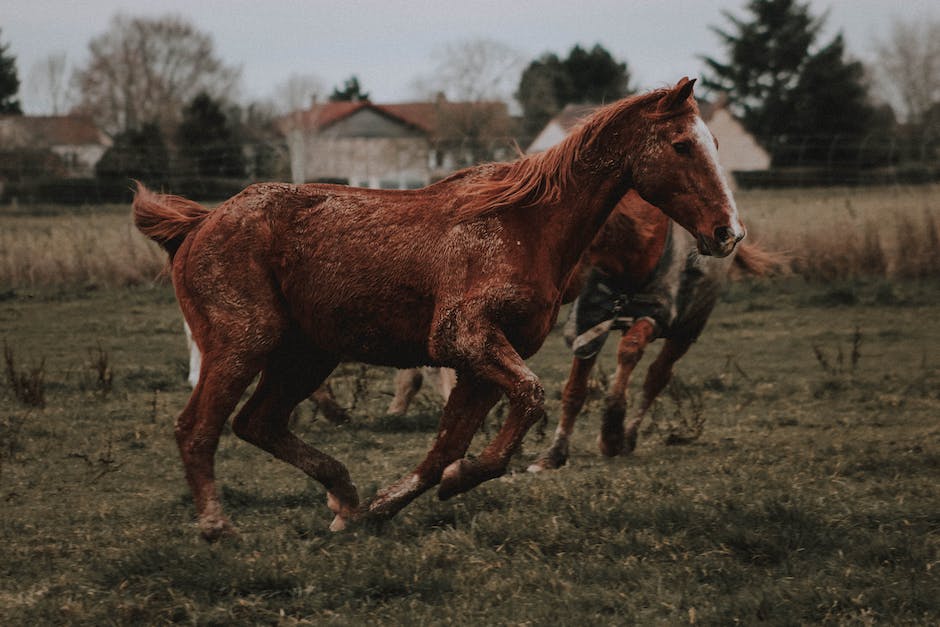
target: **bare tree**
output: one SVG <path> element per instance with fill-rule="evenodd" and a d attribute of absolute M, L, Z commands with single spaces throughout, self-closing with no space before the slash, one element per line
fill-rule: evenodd
<path fill-rule="evenodd" d="M 48 55 L 33 64 L 28 75 L 26 89 L 30 104 L 29 108 L 34 111 L 56 115 L 65 114 L 74 100 L 67 76 L 68 64 L 66 52 L 57 52 Z"/>
<path fill-rule="evenodd" d="M 877 55 L 879 82 L 890 103 L 899 108 L 907 121 L 915 125 L 928 124 L 928 112 L 940 102 L 940 18 L 924 18 L 919 19 L 898 19 L 894 21 L 888 39 L 878 42 Z"/>
<path fill-rule="evenodd" d="M 518 83 L 525 61 L 521 53 L 504 43 L 488 38 L 462 40 L 446 45 L 434 51 L 433 56 L 438 60 L 432 75 L 418 78 L 414 83 L 414 89 L 426 96 L 443 94 L 450 100 L 470 102 L 495 101 L 509 102 Z"/>
<path fill-rule="evenodd" d="M 426 98 L 438 103 L 436 141 L 438 151 L 450 153 L 456 157 L 455 165 L 459 167 L 487 160 L 505 158 L 509 147 L 512 123 L 508 106 L 525 62 L 521 54 L 506 44 L 490 39 L 482 38 L 464 40 L 447 45 L 435 52 L 437 63 L 432 75 L 417 79 L 412 86 Z"/>
<path fill-rule="evenodd" d="M 296 73 L 290 75 L 286 80 L 278 84 L 275 89 L 275 99 L 274 106 L 276 111 L 281 114 L 286 114 L 311 107 L 314 100 L 322 98 L 326 92 L 325 84 L 317 75 Z"/>
<path fill-rule="evenodd" d="M 204 92 L 219 100 L 227 100 L 236 86 L 241 70 L 225 65 L 215 54 L 211 38 L 180 17 L 138 18 L 119 15 L 111 20 L 108 30 L 89 43 L 90 61 L 75 73 L 74 82 L 79 93 L 81 108 L 92 114 L 103 129 L 112 134 L 156 121 L 166 131 L 176 126 L 180 118 L 182 107 L 199 93 Z"/>

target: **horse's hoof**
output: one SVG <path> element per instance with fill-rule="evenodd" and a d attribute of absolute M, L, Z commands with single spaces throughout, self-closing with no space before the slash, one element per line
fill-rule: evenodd
<path fill-rule="evenodd" d="M 202 538 L 209 543 L 213 543 L 223 538 L 238 538 L 238 533 L 234 526 L 224 517 L 213 516 L 200 519 L 198 523 L 198 527 Z"/>
<path fill-rule="evenodd" d="M 621 433 L 616 435 L 607 434 L 602 435 L 598 440 L 599 451 L 606 457 L 614 457 L 623 453 L 624 447 L 624 439 Z"/>
<path fill-rule="evenodd" d="M 625 435 L 623 449 L 622 454 L 627 455 L 632 454 L 636 448 L 637 442 L 637 432 L 634 430 L 630 430 L 628 429 Z"/>
<path fill-rule="evenodd" d="M 560 468 L 566 464 L 567 460 L 567 454 L 557 451 L 553 449 L 528 466 L 527 471 L 532 473 L 536 473 L 548 470 L 554 470 Z"/>
<path fill-rule="evenodd" d="M 541 459 L 531 464 L 527 467 L 527 472 L 533 473 L 537 473 L 541 472 L 545 470 L 552 469 L 551 467 L 547 465 L 546 460 Z"/>
<path fill-rule="evenodd" d="M 442 475 L 438 491 L 438 496 L 440 500 L 446 500 L 469 489 L 471 486 L 466 486 L 465 478 L 471 463 L 469 459 L 463 458 L 457 460 L 446 467 Z"/>
<path fill-rule="evenodd" d="M 356 501 L 351 505 L 347 504 L 333 493 L 327 490 L 327 503 L 328 507 L 335 515 L 335 516 L 329 527 L 330 531 L 336 532 L 345 530 L 349 522 L 357 517 L 358 513 L 358 496 L 354 495 Z"/>

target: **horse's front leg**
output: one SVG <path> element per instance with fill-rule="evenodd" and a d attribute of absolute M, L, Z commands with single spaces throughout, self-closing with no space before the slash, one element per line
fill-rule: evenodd
<path fill-rule="evenodd" d="M 437 437 L 426 457 L 413 471 L 395 483 L 379 491 L 372 500 L 364 514 L 365 518 L 384 519 L 392 516 L 425 491 L 439 482 L 444 468 L 464 455 L 472 439 L 489 411 L 499 398 L 500 390 L 494 385 L 467 372 L 459 375 L 442 413 Z"/>
<path fill-rule="evenodd" d="M 500 331 L 494 331 L 482 346 L 486 346 L 475 369 L 479 376 L 489 380 L 506 394 L 510 405 L 510 413 L 497 434 L 476 459 L 461 458 L 446 467 L 440 483 L 439 498 L 445 499 L 468 490 L 485 481 L 503 475 L 512 456 L 519 448 L 526 433 L 532 425 L 545 417 L 544 400 L 544 390 L 536 375 L 532 372 Z"/>
<path fill-rule="evenodd" d="M 649 367 L 643 386 L 643 398 L 641 407 L 636 417 L 627 423 L 624 431 L 626 440 L 626 452 L 631 452 L 635 447 L 639 428 L 646 414 L 655 400 L 672 378 L 674 364 L 686 353 L 693 343 L 691 339 L 676 340 L 667 339 L 657 357 Z"/>
<path fill-rule="evenodd" d="M 635 430 L 629 440 L 624 428 L 627 390 L 632 373 L 642 357 L 646 346 L 656 338 L 656 323 L 648 318 L 642 318 L 633 324 L 623 336 L 618 347 L 618 364 L 605 401 L 605 407 L 598 444 L 601 452 L 607 456 L 615 456 L 623 452 L 626 447 L 628 453 L 635 448 L 636 438 Z"/>
<path fill-rule="evenodd" d="M 570 372 L 562 393 L 562 414 L 550 448 L 528 467 L 528 472 L 539 472 L 543 470 L 556 469 L 564 465 L 568 461 L 570 436 L 573 432 L 576 419 L 582 408 L 587 396 L 589 376 L 597 358 L 596 354 L 584 359 L 574 357 Z"/>

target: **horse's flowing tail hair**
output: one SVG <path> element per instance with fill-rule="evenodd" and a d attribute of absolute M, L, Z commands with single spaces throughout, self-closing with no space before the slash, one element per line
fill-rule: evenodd
<path fill-rule="evenodd" d="M 167 251 L 172 258 L 189 233 L 203 221 L 210 210 L 192 201 L 179 196 L 154 193 L 138 182 L 132 206 L 135 225 L 145 235 L 156 242 Z"/>
<path fill-rule="evenodd" d="M 790 260 L 788 256 L 782 253 L 768 251 L 753 243 L 742 242 L 738 246 L 738 250 L 734 258 L 732 269 L 732 275 L 737 278 L 748 276 L 763 277 L 772 275 L 787 274 Z"/>

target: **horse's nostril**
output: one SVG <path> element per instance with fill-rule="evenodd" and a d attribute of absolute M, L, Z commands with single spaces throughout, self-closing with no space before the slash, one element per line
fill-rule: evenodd
<path fill-rule="evenodd" d="M 714 237 L 717 243 L 723 244 L 730 240 L 734 237 L 733 232 L 731 228 L 726 226 L 717 227 L 714 232 Z"/>

